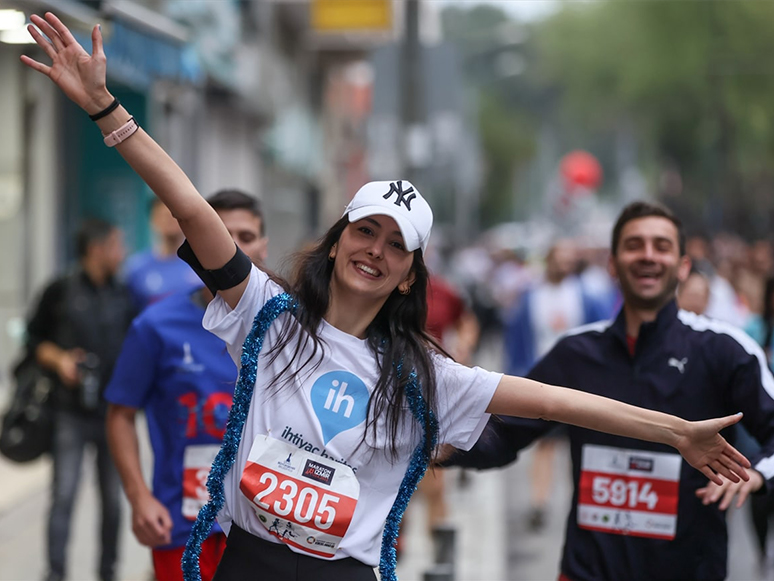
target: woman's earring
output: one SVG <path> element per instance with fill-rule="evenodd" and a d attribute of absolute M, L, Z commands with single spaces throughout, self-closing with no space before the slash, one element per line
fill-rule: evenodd
<path fill-rule="evenodd" d="M 410 285 L 407 285 L 403 286 L 399 286 L 398 289 L 400 293 L 401 294 L 405 296 L 410 294 L 411 290 L 411 286 Z"/>

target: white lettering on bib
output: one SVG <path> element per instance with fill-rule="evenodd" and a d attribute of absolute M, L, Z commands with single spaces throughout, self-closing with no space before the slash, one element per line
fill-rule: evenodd
<path fill-rule="evenodd" d="M 282 441 L 260 435 L 255 438 L 240 483 L 240 490 L 251 503 L 260 521 L 269 532 L 279 540 L 305 552 L 324 557 L 333 557 L 351 522 L 359 496 L 360 486 L 351 468 Z"/>
<path fill-rule="evenodd" d="M 206 482 L 213 462 L 220 448 L 220 445 L 192 445 L 186 447 L 184 454 L 182 515 L 189 520 L 195 520 L 201 508 L 209 499 L 209 494 L 206 488 Z"/>
<path fill-rule="evenodd" d="M 674 538 L 676 530 L 681 457 L 675 454 L 591 445 L 586 444 L 582 451 L 582 465 L 578 496 L 577 522 L 580 528 L 617 534 L 670 540 Z"/>

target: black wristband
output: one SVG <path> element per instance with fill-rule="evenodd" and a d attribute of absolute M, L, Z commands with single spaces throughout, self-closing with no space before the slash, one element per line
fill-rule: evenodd
<path fill-rule="evenodd" d="M 104 109 L 94 114 L 89 116 L 92 121 L 96 121 L 105 117 L 111 113 L 116 109 L 117 109 L 120 104 L 119 100 L 115 96 L 113 102 Z"/>

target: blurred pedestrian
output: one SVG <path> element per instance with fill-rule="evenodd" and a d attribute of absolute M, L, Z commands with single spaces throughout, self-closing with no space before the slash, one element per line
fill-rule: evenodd
<path fill-rule="evenodd" d="M 560 579 L 570 581 L 689 579 L 722 579 L 726 577 L 727 535 L 724 511 L 736 497 L 738 507 L 753 491 L 769 491 L 774 479 L 774 381 L 759 347 L 747 335 L 730 325 L 678 310 L 674 297 L 678 282 L 687 280 L 691 265 L 685 251 L 681 223 L 666 208 L 640 201 L 624 208 L 613 230 L 610 267 L 619 280 L 625 302 L 615 321 L 595 323 L 567 334 L 530 372 L 529 377 L 541 382 L 565 384 L 579 390 L 697 419 L 742 409 L 744 425 L 764 446 L 752 459 L 754 468 L 749 482 L 715 484 L 690 467 L 663 445 L 645 443 L 574 427 L 569 428 L 575 490 L 567 523 Z M 520 450 L 553 428 L 550 422 L 493 417 L 475 447 L 450 459 L 451 463 L 478 468 L 502 466 L 514 460 Z"/>
<path fill-rule="evenodd" d="M 774 554 L 770 556 L 768 534 L 774 513 L 774 495 L 754 495 L 751 499 L 749 510 L 753 526 L 762 578 L 769 579 L 774 575 Z M 763 313 L 758 316 L 752 317 L 744 329 L 763 349 L 770 369 L 774 370 L 774 278 L 768 278 L 765 283 L 765 287 L 763 295 Z M 759 442 L 755 441 L 746 431 L 740 429 L 740 436 L 749 452 L 756 453 L 760 448 Z"/>
<path fill-rule="evenodd" d="M 710 282 L 708 278 L 698 270 L 692 268 L 687 278 L 678 284 L 677 295 L 677 303 L 679 308 L 699 315 L 704 314 L 707 309 L 710 298 Z"/>
<path fill-rule="evenodd" d="M 547 353 L 559 338 L 570 329 L 606 318 L 610 315 L 605 305 L 587 292 L 575 274 L 577 263 L 577 250 L 572 240 L 562 239 L 553 243 L 546 255 L 544 276 L 526 291 L 505 321 L 504 342 L 506 361 L 506 374 L 525 375 L 538 359 Z M 531 468 L 531 505 L 528 520 L 531 529 L 537 533 L 545 526 L 546 513 L 552 490 L 554 457 L 557 446 L 565 435 L 564 428 L 558 428 L 539 440 L 534 451 Z"/>
<path fill-rule="evenodd" d="M 460 365 L 443 356 L 425 330 L 427 274 L 423 256 L 432 228 L 432 210 L 414 186 L 405 180 L 366 183 L 353 197 L 343 214 L 310 251 L 298 255 L 293 283 L 255 267 L 235 243 L 215 211 L 204 200 L 187 177 L 106 89 L 106 58 L 99 26 L 92 29 L 92 55 L 87 54 L 64 24 L 50 12 L 43 18 L 32 14 L 29 32 L 53 64 L 49 67 L 22 54 L 22 62 L 50 78 L 73 101 L 90 114 L 105 135 L 106 145 L 113 145 L 180 220 L 187 239 L 180 251 L 216 296 L 205 311 L 204 325 L 222 338 L 241 367 L 224 442 L 212 466 L 207 485 L 212 498 L 200 511 L 181 563 L 187 580 L 200 579 L 199 551 L 216 515 L 229 538 L 215 577 L 216 581 L 241 580 L 257 571 L 269 579 L 335 581 L 374 580 L 378 562 L 382 581 L 394 581 L 394 545 L 402 514 L 439 441 L 466 449 L 480 435 L 489 413 L 519 414 L 569 422 L 673 445 L 706 476 L 722 483 L 716 471 L 734 480 L 745 479 L 747 462 L 717 432 L 739 421 L 738 415 L 695 423 L 576 391 Z"/>
<path fill-rule="evenodd" d="M 78 268 L 55 280 L 45 289 L 28 325 L 29 347 L 41 365 L 55 373 L 55 416 L 53 458 L 53 478 L 47 536 L 48 566 L 47 581 L 58 581 L 65 578 L 67 567 L 66 553 L 70 534 L 73 505 L 80 485 L 82 459 L 87 446 L 94 447 L 101 505 L 100 552 L 98 572 L 101 581 L 113 581 L 117 558 L 121 492 L 120 479 L 109 453 L 104 424 L 107 406 L 103 394 L 135 310 L 129 291 L 116 277 L 124 257 L 122 231 L 105 221 L 93 219 L 84 221 L 77 233 Z"/>
<path fill-rule="evenodd" d="M 180 226 L 169 210 L 155 195 L 150 204 L 150 222 L 153 238 L 151 248 L 134 254 L 127 259 L 124 271 L 125 280 L 134 298 L 137 309 L 142 310 L 147 306 L 175 292 L 192 290 L 201 286 L 197 276 L 185 262 L 178 257 L 176 253 L 184 239 Z"/>
<path fill-rule="evenodd" d="M 470 365 L 479 338 L 480 330 L 477 319 L 457 289 L 440 276 L 430 275 L 427 298 L 428 305 L 427 324 L 427 332 L 441 344 L 458 363 Z M 424 497 L 427 508 L 427 531 L 432 534 L 437 528 L 447 524 L 448 512 L 446 497 L 445 470 L 439 468 L 428 471 L 418 485 L 417 492 Z"/>
<path fill-rule="evenodd" d="M 208 497 L 205 485 L 210 467 L 221 444 L 232 399 L 237 370 L 222 341 L 202 327 L 202 320 L 206 306 L 214 297 L 208 289 L 201 286 L 195 290 L 176 293 L 148 307 L 132 324 L 106 392 L 106 398 L 110 403 L 107 420 L 108 440 L 132 510 L 132 528 L 138 541 L 151 548 L 155 575 L 158 581 L 182 581 L 181 558 L 195 518 Z M 222 190 L 208 199 L 238 246 L 257 264 L 263 264 L 267 249 L 263 215 L 257 199 L 238 190 Z M 135 418 L 141 408 L 146 413 L 154 461 L 152 493 L 142 475 Z M 200 559 L 203 581 L 210 581 L 225 547 L 225 535 L 216 524 L 203 544 Z"/>

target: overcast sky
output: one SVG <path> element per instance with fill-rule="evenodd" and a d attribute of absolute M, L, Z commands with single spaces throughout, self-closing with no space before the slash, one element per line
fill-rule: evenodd
<path fill-rule="evenodd" d="M 463 5 L 488 4 L 498 6 L 522 20 L 536 20 L 544 17 L 556 10 L 559 4 L 559 0 L 428 0 L 435 1 L 445 4 Z"/>

